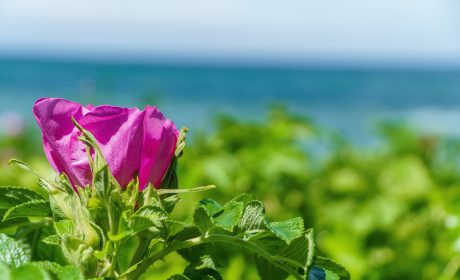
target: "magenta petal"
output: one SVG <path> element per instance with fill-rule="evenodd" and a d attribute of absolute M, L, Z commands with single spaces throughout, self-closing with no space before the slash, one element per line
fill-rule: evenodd
<path fill-rule="evenodd" d="M 143 121 L 145 112 L 141 112 L 136 108 L 131 109 L 108 106 L 99 106 L 81 118 L 80 125 L 92 133 L 98 142 L 98 143 L 111 171 L 116 179 L 122 187 L 126 186 L 133 178 L 134 173 L 140 168 L 143 140 Z M 73 151 L 78 155 L 74 160 L 75 167 L 79 167 L 85 163 L 79 159 L 80 155 L 80 150 Z M 80 174 L 76 175 L 84 177 L 86 176 L 82 169 Z"/>
<path fill-rule="evenodd" d="M 159 138 L 151 138 L 144 142 L 144 150 L 147 150 L 146 145 L 153 145 L 154 141 L 156 152 L 151 154 L 144 153 L 143 159 L 143 163 L 140 174 L 140 190 L 142 190 L 146 187 L 148 183 L 152 183 L 155 188 L 159 187 L 162 179 L 174 155 L 177 139 L 175 127 L 170 120 L 165 120 L 161 130 L 161 136 L 159 137 L 160 141 L 156 140 Z"/>
<path fill-rule="evenodd" d="M 57 173 L 65 172 L 67 174 L 74 185 L 81 185 L 79 181 L 74 176 L 69 164 L 70 162 L 70 156 L 68 151 L 71 135 L 73 130 L 76 129 L 72 122 L 71 117 L 73 116 L 77 121 L 83 116 L 83 110 L 81 105 L 77 103 L 57 98 L 44 98 L 37 101 L 33 108 L 33 112 L 42 132 L 44 143 L 45 154 Z"/>

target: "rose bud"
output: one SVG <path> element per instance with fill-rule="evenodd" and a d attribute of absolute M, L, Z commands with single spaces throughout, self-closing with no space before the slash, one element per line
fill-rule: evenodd
<path fill-rule="evenodd" d="M 45 154 L 56 173 L 66 173 L 74 187 L 84 187 L 92 182 L 92 175 L 85 144 L 76 138 L 82 134 L 72 123 L 72 116 L 85 129 L 92 133 L 97 141 L 110 170 L 122 188 L 126 186 L 133 178 L 135 172 L 139 171 L 139 189 L 143 190 L 149 183 L 158 188 L 175 152 L 177 139 L 179 133 L 171 120 L 165 119 L 163 115 L 156 107 L 148 106 L 142 111 L 136 108 L 123 108 L 106 105 L 95 107 L 89 105 L 84 107 L 78 103 L 58 98 L 42 98 L 37 101 L 32 109 L 41 130 Z"/>

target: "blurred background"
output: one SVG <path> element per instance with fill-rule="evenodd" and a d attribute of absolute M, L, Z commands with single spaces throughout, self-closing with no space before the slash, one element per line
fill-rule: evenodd
<path fill-rule="evenodd" d="M 206 0 L 162 2 L 143 1 L 114 1 L 0 0 L 0 184 L 36 187 L 36 179 L 6 163 L 10 158 L 20 158 L 50 177 L 54 176 L 43 153 L 40 134 L 30 109 L 39 97 L 60 97 L 87 104 L 107 104 L 129 107 L 156 106 L 179 126 L 191 128 L 184 154 L 180 161 L 180 181 L 183 189 L 215 183 L 220 188 L 204 193 L 185 195 L 173 214 L 184 219 L 198 199 L 209 197 L 222 203 L 243 192 L 251 193 L 264 202 L 268 218 L 274 221 L 303 216 L 307 227 L 315 228 L 318 253 L 336 260 L 349 270 L 353 279 L 460 279 L 460 41 L 460 2 L 456 0 L 296 1 L 212 1 Z M 225 266 L 221 271 L 225 279 L 258 279 L 251 254 L 239 248 L 222 247 L 217 244 L 209 248 Z M 156 264 L 145 278 L 165 279 L 172 274 L 181 272 L 187 263 L 174 253 L 161 264 Z M 122 267 L 126 266 L 134 249 L 126 245 Z"/>

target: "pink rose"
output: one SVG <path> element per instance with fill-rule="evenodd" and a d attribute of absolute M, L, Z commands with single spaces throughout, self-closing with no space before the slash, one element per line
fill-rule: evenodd
<path fill-rule="evenodd" d="M 163 115 L 156 107 L 147 106 L 142 112 L 135 108 L 123 108 L 106 105 L 99 106 L 95 108 L 91 105 L 85 106 L 67 100 L 56 98 L 41 98 L 35 104 L 32 110 L 42 131 L 44 151 L 55 172 L 67 174 L 74 186 L 84 187 L 92 182 L 92 175 L 84 143 L 76 138 L 82 134 L 73 124 L 71 119 L 72 115 L 80 125 L 93 134 L 96 139 L 112 173 L 121 186 L 125 187 L 133 178 L 135 172 L 139 170 L 139 186 L 141 191 L 151 182 L 157 189 L 174 155 L 177 139 L 179 133 L 171 120 L 165 119 Z"/>

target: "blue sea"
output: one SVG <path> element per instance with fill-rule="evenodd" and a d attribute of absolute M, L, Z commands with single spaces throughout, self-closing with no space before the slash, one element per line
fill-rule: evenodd
<path fill-rule="evenodd" d="M 197 131 L 208 128 L 216 114 L 225 113 L 243 119 L 249 119 L 262 122 L 269 106 L 275 103 L 281 103 L 296 113 L 310 117 L 314 122 L 339 132 L 353 140 L 367 141 L 372 133 L 373 123 L 387 119 L 407 121 L 423 132 L 453 135 L 460 135 L 460 71 L 448 70 L 429 70 L 344 68 L 298 67 L 215 66 L 167 64 L 127 64 L 53 61 L 20 59 L 1 59 L 0 64 L 0 124 L 3 115 L 19 114 L 28 122 L 33 122 L 31 109 L 36 99 L 43 97 L 60 97 L 84 103 L 117 105 L 127 107 L 142 107 L 148 104 L 156 106 L 179 126 L 185 126 Z"/>

